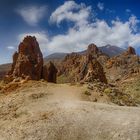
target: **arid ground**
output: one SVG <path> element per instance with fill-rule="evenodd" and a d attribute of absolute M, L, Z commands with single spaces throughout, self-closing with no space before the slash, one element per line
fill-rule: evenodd
<path fill-rule="evenodd" d="M 83 93 L 85 86 L 66 84 L 53 84 L 42 81 L 37 82 L 29 81 L 7 95 L 1 94 L 0 101 L 0 140 L 94 140 L 140 140 L 140 107 L 134 107 L 118 106 L 112 103 L 106 98 L 101 100 L 98 103 L 90 101 L 90 96 Z M 106 101 L 108 104 L 103 103 Z"/>

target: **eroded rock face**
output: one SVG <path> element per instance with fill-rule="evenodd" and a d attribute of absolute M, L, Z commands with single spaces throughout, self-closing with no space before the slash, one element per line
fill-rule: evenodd
<path fill-rule="evenodd" d="M 10 70 L 9 75 L 12 75 L 14 77 L 20 77 L 24 78 L 28 76 L 29 77 L 33 80 L 37 80 L 41 79 L 42 74 L 43 62 L 43 57 L 39 47 L 39 45 L 35 37 L 28 36 L 24 38 L 23 42 L 20 43 L 18 48 L 18 52 L 15 52 L 14 56 L 13 54 L 13 62 L 11 72 Z"/>
<path fill-rule="evenodd" d="M 127 47 L 129 48 L 123 53 L 126 55 L 136 55 L 135 49 L 134 48 L 130 46 L 131 47 Z"/>
<path fill-rule="evenodd" d="M 108 57 L 101 52 L 96 46 L 97 45 L 92 44 L 90 46 L 89 44 L 86 54 L 82 55 L 77 53 L 72 53 L 67 55 L 62 63 L 60 68 L 59 69 L 59 76 L 64 77 L 66 77 L 67 81 L 70 82 L 93 82 L 94 80 L 98 80 L 102 82 L 107 83 L 107 79 L 106 79 L 104 71 L 102 66 L 98 60 L 99 59 L 100 61 L 103 56 L 107 58 L 108 60 Z M 105 62 L 105 59 L 104 60 Z"/>
<path fill-rule="evenodd" d="M 44 66 L 43 69 L 43 79 L 48 80 L 46 81 L 51 82 L 56 83 L 57 81 L 57 69 L 53 63 L 51 62 L 49 62 L 49 64 Z"/>
<path fill-rule="evenodd" d="M 123 53 L 108 60 L 105 67 L 106 74 L 108 78 L 112 81 L 116 81 L 124 79 L 133 75 L 136 75 L 140 73 L 140 60 L 139 56 L 137 56 L 134 48 L 130 47 L 128 47 L 128 49 L 124 52 Z"/>
<path fill-rule="evenodd" d="M 106 63 L 109 58 L 109 56 L 105 54 L 100 50 L 99 49 L 95 44 L 92 44 L 88 45 L 88 46 L 86 55 L 90 55 L 94 58 L 96 58 L 99 63 L 103 65 L 105 64 L 103 63 Z"/>
<path fill-rule="evenodd" d="M 43 56 L 41 51 L 39 47 L 39 45 L 35 37 L 30 36 L 26 36 L 23 41 L 19 44 L 18 50 L 19 51 L 14 53 L 13 58 L 12 68 L 11 69 L 5 77 L 4 80 L 8 83 L 12 81 L 17 81 L 17 79 L 33 80 L 37 80 L 44 79 L 48 81 L 48 82 L 52 82 L 56 83 L 56 76 L 57 70 L 52 62 L 50 62 L 48 66 L 43 66 Z"/>
<path fill-rule="evenodd" d="M 102 54 L 102 53 L 95 44 L 91 44 L 88 46 L 87 53 L 88 55 L 92 55 L 92 56 L 96 57 Z"/>
<path fill-rule="evenodd" d="M 86 60 L 83 64 L 82 62 L 83 66 L 82 64 L 80 70 L 80 81 L 87 82 L 93 82 L 95 79 L 101 81 L 99 82 L 107 83 L 107 81 L 102 65 L 98 62 L 96 58 L 92 57 L 92 55 L 88 55 L 86 58 Z"/>
<path fill-rule="evenodd" d="M 50 61 L 47 71 L 48 76 L 47 79 L 48 82 L 52 82 L 56 83 L 57 71 L 57 70 L 53 63 L 51 62 Z"/>

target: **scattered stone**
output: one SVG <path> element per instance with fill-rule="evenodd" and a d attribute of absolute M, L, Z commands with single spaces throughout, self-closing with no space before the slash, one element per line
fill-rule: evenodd
<path fill-rule="evenodd" d="M 93 90 L 93 86 L 90 84 L 89 83 L 87 88 L 89 88 L 87 89 Z"/>
<path fill-rule="evenodd" d="M 90 96 L 92 94 L 90 92 L 86 90 L 84 93 L 86 95 Z"/>
<path fill-rule="evenodd" d="M 97 98 L 95 98 L 94 97 L 93 102 L 97 102 Z"/>

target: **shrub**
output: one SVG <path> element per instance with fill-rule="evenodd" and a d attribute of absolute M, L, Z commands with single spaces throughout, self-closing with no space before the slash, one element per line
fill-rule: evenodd
<path fill-rule="evenodd" d="M 104 93 L 109 94 L 113 91 L 109 88 L 106 88 L 104 91 Z"/>
<path fill-rule="evenodd" d="M 90 92 L 86 90 L 85 92 L 84 90 L 84 94 L 90 96 L 92 94 Z"/>

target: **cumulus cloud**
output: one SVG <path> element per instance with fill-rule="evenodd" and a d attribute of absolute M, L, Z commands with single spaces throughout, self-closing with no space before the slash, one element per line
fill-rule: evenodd
<path fill-rule="evenodd" d="M 72 21 L 76 24 L 72 27 L 64 34 L 60 34 L 53 37 L 49 41 L 50 52 L 57 51 L 63 51 L 67 52 L 72 51 L 77 51 L 85 49 L 85 48 L 88 44 L 93 42 L 99 46 L 105 45 L 107 44 L 116 45 L 120 47 L 125 47 L 129 45 L 133 45 L 137 48 L 139 40 L 140 37 L 138 33 L 133 33 L 138 30 L 137 29 L 137 24 L 139 21 L 136 16 L 133 15 L 125 22 L 120 21 L 119 18 L 116 19 L 112 21 L 111 25 L 109 25 L 106 21 L 97 19 L 92 22 L 89 20 L 91 12 L 91 7 L 87 6 L 87 7 L 83 4 L 78 4 L 80 5 L 77 4 L 73 1 L 68 1 L 70 2 L 65 2 L 62 6 L 58 7 L 52 14 L 50 18 L 50 20 L 59 24 L 65 20 L 70 21 Z M 78 15 L 83 14 L 80 9 L 84 9 L 87 14 L 85 15 L 87 16 L 80 16 L 82 17 L 82 22 L 86 24 L 77 24 L 78 21 L 79 23 L 78 16 Z M 74 11 L 73 13 L 73 9 L 78 9 Z"/>
<path fill-rule="evenodd" d="M 131 45 L 136 48 L 139 47 L 140 43 L 140 34 L 137 30 L 137 25 L 139 21 L 136 16 L 132 15 L 131 15 L 127 21 L 123 22 L 118 18 L 114 20 L 109 24 L 104 20 L 100 20 L 97 18 L 91 21 L 90 16 L 91 18 L 91 7 L 87 6 L 87 8 L 85 4 L 78 4 L 73 1 L 68 1 L 63 4 L 63 5 L 59 7 L 51 14 L 50 18 L 51 22 L 58 24 L 61 26 L 61 22 L 65 21 L 70 21 L 74 23 L 73 27 L 70 27 L 65 33 L 52 36 L 52 37 L 43 32 L 37 33 L 27 33 L 31 35 L 32 35 L 36 36 L 40 44 L 41 49 L 48 54 L 56 52 L 66 52 L 81 51 L 87 48 L 87 45 L 91 43 L 95 43 L 98 47 L 109 44 L 118 46 L 119 47 L 126 47 L 129 45 Z M 22 34 L 22 39 L 24 35 L 28 35 L 26 34 Z M 80 16 L 81 18 L 78 17 Z"/>
<path fill-rule="evenodd" d="M 16 10 L 16 11 L 24 20 L 26 22 L 30 25 L 32 26 L 36 26 L 38 23 L 44 16 L 46 12 L 47 8 L 46 6 L 26 6 L 28 7 L 23 7 Z"/>
<path fill-rule="evenodd" d="M 68 21 L 72 21 L 79 25 L 86 24 L 89 17 L 91 11 L 91 7 L 90 6 L 86 7 L 86 5 L 82 3 L 80 4 L 78 4 L 73 1 L 68 1 L 66 2 L 61 6 L 56 9 L 52 14 L 50 17 L 50 22 L 59 24 L 63 21 L 65 20 Z"/>
<path fill-rule="evenodd" d="M 86 49 L 87 45 L 93 42 L 94 43 L 99 46 L 102 46 L 107 44 L 116 45 L 120 47 L 125 47 L 129 45 L 132 45 L 136 47 L 136 46 L 140 44 L 140 35 L 138 34 L 136 34 L 136 35 L 132 33 L 133 30 L 130 25 L 131 25 L 131 22 L 129 21 L 122 23 L 124 22 L 118 21 L 112 21 L 112 26 L 110 26 L 103 20 L 97 20 L 96 22 L 88 24 L 85 26 L 79 27 L 79 29 L 71 28 L 66 34 L 54 36 L 49 42 L 49 45 L 47 45 L 51 48 L 50 50 L 51 52 L 58 51 L 62 52 L 63 51 L 67 52 L 76 51 L 80 51 L 84 49 Z"/>
<path fill-rule="evenodd" d="M 104 11 L 104 4 L 100 2 L 98 2 L 97 7 L 100 8 L 98 9 L 102 11 L 103 9 Z"/>

